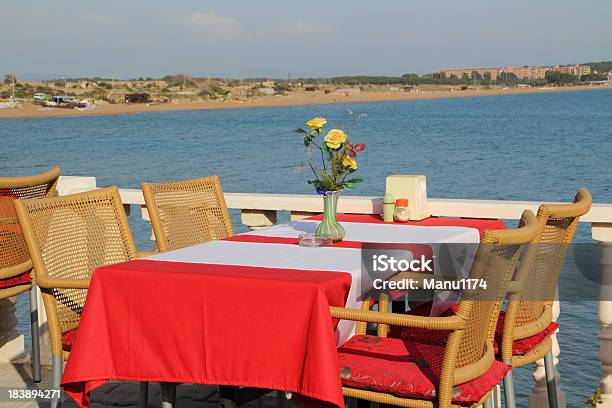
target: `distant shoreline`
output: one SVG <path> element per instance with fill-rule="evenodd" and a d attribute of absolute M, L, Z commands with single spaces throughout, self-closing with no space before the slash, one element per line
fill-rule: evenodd
<path fill-rule="evenodd" d="M 406 92 L 365 91 L 358 95 L 349 96 L 334 94 L 308 94 L 262 97 L 247 101 L 230 101 L 210 100 L 194 102 L 150 104 L 125 104 L 101 105 L 89 110 L 77 110 L 56 108 L 51 110 L 44 110 L 39 106 L 31 106 L 0 109 L 0 119 L 21 118 L 33 118 L 79 116 L 107 116 L 137 114 L 147 112 L 156 112 L 221 109 L 235 109 L 316 105 L 325 104 L 341 104 L 417 100 L 440 99 L 542 93 L 580 91 L 603 89 L 612 89 L 611 87 L 580 86 L 576 87 L 509 89 L 497 89 L 457 91 L 426 91 L 414 93 Z"/>

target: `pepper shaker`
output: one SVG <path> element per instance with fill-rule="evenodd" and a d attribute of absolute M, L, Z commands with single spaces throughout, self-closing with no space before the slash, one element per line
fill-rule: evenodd
<path fill-rule="evenodd" d="M 390 194 L 388 193 L 384 195 L 383 202 L 383 221 L 386 222 L 394 222 L 395 202 L 394 197 Z"/>

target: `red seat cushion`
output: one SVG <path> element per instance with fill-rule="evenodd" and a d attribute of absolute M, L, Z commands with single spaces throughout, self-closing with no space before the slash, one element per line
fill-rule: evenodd
<path fill-rule="evenodd" d="M 18 198 L 10 189 L 0 188 L 0 217 L 17 217 L 16 212 L 14 205 L 14 201 Z"/>
<path fill-rule="evenodd" d="M 513 341 L 512 350 L 513 355 L 518 356 L 526 355 L 528 353 L 550 336 L 556 331 L 559 326 L 557 322 L 551 322 L 544 330 L 532 336 L 525 338 Z M 496 328 L 495 353 L 500 353 L 498 348 L 501 343 L 503 327 L 503 323 L 505 316 L 501 314 Z"/>
<path fill-rule="evenodd" d="M 444 331 L 433 331 L 425 329 L 413 328 L 404 328 L 395 326 L 390 328 L 389 337 L 423 343 L 435 344 L 440 345 L 444 343 L 450 332 Z M 559 326 L 556 322 L 551 322 L 549 326 L 541 332 L 529 337 L 522 339 L 513 341 L 513 354 L 518 356 L 526 354 L 540 344 L 547 338 L 553 334 Z M 498 320 L 495 333 L 494 346 L 495 352 L 499 354 L 499 346 L 502 341 L 505 312 L 502 311 Z M 429 316 L 431 311 L 432 303 L 426 303 L 408 312 L 411 314 Z M 448 316 L 452 315 L 456 312 L 458 305 L 454 303 L 442 316 Z"/>
<path fill-rule="evenodd" d="M 64 351 L 70 352 L 76 338 L 77 333 L 77 329 L 73 329 L 63 334 L 61 338 L 62 343 L 62 347 Z"/>
<path fill-rule="evenodd" d="M 19 275 L 12 277 L 4 279 L 0 279 L 0 289 L 4 289 L 15 286 L 20 285 L 31 284 L 32 280 L 28 271 Z"/>
<path fill-rule="evenodd" d="M 13 266 L 15 261 L 14 254 L 17 245 L 24 245 L 20 227 L 16 220 L 17 215 L 14 205 L 14 201 L 18 198 L 11 189 L 5 188 L 0 188 L 0 267 L 5 266 Z M 0 279 L 0 290 L 19 285 L 30 284 L 32 281 L 29 271 L 19 275 L 4 279 Z M 6 254 L 7 258 L 1 254 Z"/>
<path fill-rule="evenodd" d="M 396 339 L 365 335 L 356 335 L 339 349 L 340 372 L 343 386 L 393 394 L 402 397 L 435 401 L 444 352 L 444 346 L 417 343 Z M 510 367 L 496 360 L 492 366 L 483 376 L 465 383 L 455 386 L 453 390 L 453 404 L 470 405 L 479 400 L 504 378 Z"/>

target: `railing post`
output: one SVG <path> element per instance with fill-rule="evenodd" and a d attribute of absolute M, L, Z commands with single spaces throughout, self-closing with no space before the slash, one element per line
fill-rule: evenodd
<path fill-rule="evenodd" d="M 601 247 L 601 280 L 600 295 L 598 305 L 598 316 L 601 324 L 600 337 L 600 351 L 601 377 L 599 386 L 601 390 L 602 405 L 597 405 L 604 407 L 612 407 L 612 223 L 592 223 L 592 236 L 594 240 L 598 241 Z"/>
<path fill-rule="evenodd" d="M 141 218 L 148 223 L 151 228 L 151 232 L 150 239 L 152 242 L 156 242 L 155 235 L 151 226 L 151 223 L 149 214 L 146 205 L 141 205 Z"/>
<path fill-rule="evenodd" d="M 548 407 L 548 397 L 546 380 L 545 376 L 544 359 L 536 360 L 536 368 L 532 375 L 535 383 L 529 398 L 528 408 L 537 408 Z M 560 375 L 557 369 L 557 366 L 559 362 L 560 348 L 557 339 L 557 334 L 559 330 L 558 330 L 551 336 L 552 342 L 552 350 L 557 392 L 558 408 L 566 408 L 566 400 L 565 395 L 560 386 Z M 557 321 L 560 313 L 560 303 L 558 300 L 558 290 L 555 295 L 555 299 L 552 310 L 553 316 L 553 321 Z"/>
<path fill-rule="evenodd" d="M 277 215 L 276 211 L 272 210 L 263 210 L 241 209 L 241 222 L 245 225 L 251 230 L 255 230 L 263 228 L 274 225 L 277 221 Z"/>

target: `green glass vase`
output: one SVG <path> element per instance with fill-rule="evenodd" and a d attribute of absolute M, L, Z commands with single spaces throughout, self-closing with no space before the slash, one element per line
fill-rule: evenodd
<path fill-rule="evenodd" d="M 341 224 L 337 220 L 337 206 L 339 197 L 342 191 L 338 190 L 339 191 L 327 191 L 323 197 L 324 203 L 324 208 L 323 219 L 317 228 L 316 233 L 316 237 L 330 237 L 334 243 L 340 241 L 345 237 L 345 231 Z"/>

